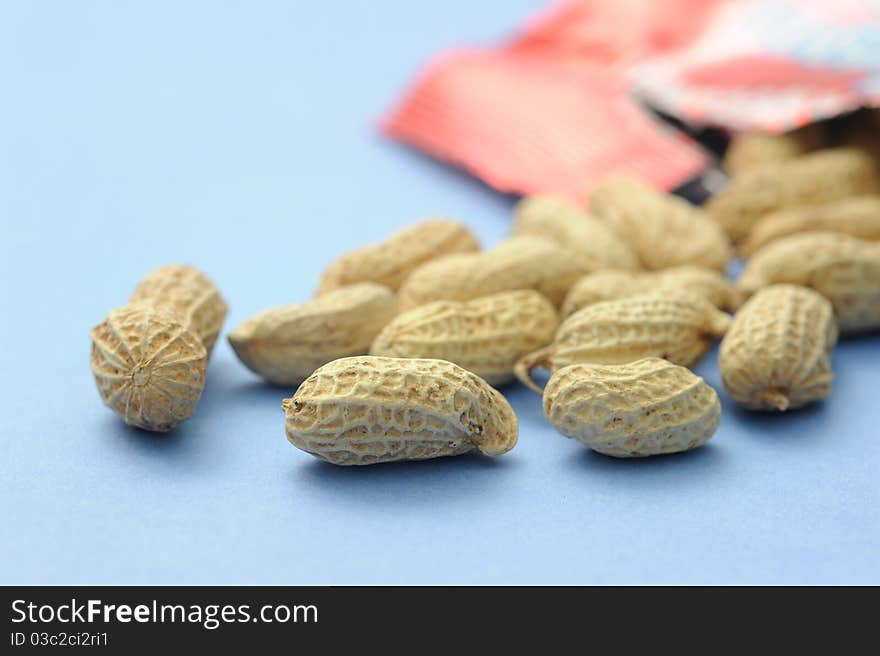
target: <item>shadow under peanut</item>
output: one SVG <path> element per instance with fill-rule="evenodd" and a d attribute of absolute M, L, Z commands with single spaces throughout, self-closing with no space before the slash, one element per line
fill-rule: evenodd
<path fill-rule="evenodd" d="M 724 465 L 723 449 L 710 441 L 702 446 L 686 451 L 642 458 L 617 458 L 599 453 L 583 445 L 581 452 L 573 455 L 571 459 L 574 466 L 588 470 L 592 473 L 623 473 L 636 476 L 648 473 L 653 476 L 660 472 L 679 472 L 698 467 L 707 472 Z M 579 445 L 576 441 L 572 445 Z"/>
<path fill-rule="evenodd" d="M 834 399 L 828 399 L 811 403 L 802 407 L 788 410 L 784 412 L 746 409 L 722 393 L 722 420 L 737 425 L 737 432 L 754 439 L 812 441 L 821 438 L 827 431 L 822 427 L 830 422 L 831 409 L 829 405 Z"/>
<path fill-rule="evenodd" d="M 101 420 L 97 433 L 103 443 L 102 448 L 109 448 L 125 459 L 140 462 L 145 466 L 153 467 L 160 462 L 162 467 L 171 464 L 175 468 L 188 470 L 204 468 L 214 457 L 204 442 L 205 435 L 194 422 L 187 421 L 167 432 L 154 432 L 127 425 L 119 417 L 108 411 Z"/>
<path fill-rule="evenodd" d="M 587 483 L 592 486 L 599 482 L 617 489 L 636 488 L 678 489 L 683 487 L 696 489 L 713 485 L 723 474 L 728 464 L 726 445 L 714 444 L 710 441 L 702 446 L 685 452 L 640 458 L 618 458 L 601 454 L 575 442 L 571 445 L 576 451 L 565 459 L 564 465 L 582 475 Z"/>
<path fill-rule="evenodd" d="M 295 494 L 304 485 L 326 496 L 331 502 L 338 501 L 357 506 L 380 504 L 389 507 L 458 504 L 478 504 L 482 498 L 490 502 L 494 492 L 500 490 L 501 486 L 513 484 L 520 464 L 514 452 L 497 457 L 488 457 L 477 453 L 415 461 L 388 462 L 364 466 L 338 466 L 316 459 L 300 460 L 290 472 L 291 492 Z"/>
<path fill-rule="evenodd" d="M 281 404 L 283 400 L 292 396 L 297 389 L 293 387 L 278 386 L 257 380 L 238 383 L 232 386 L 229 393 L 234 396 L 234 402 L 238 404 L 251 405 L 255 404 L 269 406 L 273 406 L 276 410 L 281 411 Z"/>

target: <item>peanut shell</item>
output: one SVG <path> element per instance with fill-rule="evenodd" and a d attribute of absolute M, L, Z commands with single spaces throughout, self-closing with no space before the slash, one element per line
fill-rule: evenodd
<path fill-rule="evenodd" d="M 685 292 L 703 298 L 720 309 L 727 311 L 734 311 L 741 303 L 741 294 L 727 278 L 717 271 L 700 267 L 688 266 L 680 266 L 653 272 L 633 272 L 609 270 L 599 271 L 587 275 L 578 280 L 569 291 L 563 303 L 560 313 L 561 317 L 566 318 L 578 310 L 598 302 L 619 299 L 664 290 Z"/>
<path fill-rule="evenodd" d="M 339 465 L 365 465 L 398 460 L 418 460 L 478 451 L 491 456 L 503 454 L 515 446 L 518 434 L 516 415 L 504 397 L 476 375 L 446 361 L 429 359 L 402 359 L 366 356 L 339 359 L 316 370 L 283 405 L 287 438 L 297 447 L 325 461 Z"/>
<path fill-rule="evenodd" d="M 524 235 L 506 239 L 491 249 L 481 253 L 452 255 L 427 263 L 412 273 L 400 288 L 398 300 L 403 311 L 438 300 L 466 301 L 500 292 L 521 289 L 532 289 L 543 294 L 556 306 L 561 303 L 569 287 L 590 269 L 573 252 L 548 239 Z"/>
<path fill-rule="evenodd" d="M 782 134 L 774 134 L 759 132 L 745 132 L 735 135 L 732 139 L 723 160 L 722 167 L 731 177 L 737 177 L 769 165 L 774 165 L 791 160 L 827 145 L 827 127 L 821 123 L 814 123 Z"/>
<path fill-rule="evenodd" d="M 372 355 L 393 357 L 442 359 L 452 362 L 476 374 L 494 386 L 506 383 L 513 379 L 513 368 L 520 357 L 552 341 L 558 322 L 558 318 L 554 307 L 544 296 L 532 290 L 516 290 L 478 298 L 470 301 L 436 301 L 400 314 L 385 327 L 374 340 L 370 351 Z"/>
<path fill-rule="evenodd" d="M 657 293 L 597 303 L 577 311 L 562 322 L 551 345 L 525 356 L 516 365 L 515 374 L 522 383 L 537 392 L 542 391 L 532 380 L 530 374 L 534 368 L 545 367 L 553 373 L 566 366 L 578 363 L 607 364 L 621 364 L 647 357 L 661 357 L 679 365 L 694 366 L 726 331 L 730 323 L 730 317 L 703 299 L 693 295 L 670 293 Z"/>
<path fill-rule="evenodd" d="M 645 268 L 653 270 L 683 265 L 693 265 L 723 271 L 732 254 L 731 246 L 725 233 L 698 208 L 681 198 L 668 194 L 660 193 L 638 183 L 619 179 L 594 188 L 589 195 L 590 211 L 604 221 L 635 250 Z"/>
<path fill-rule="evenodd" d="M 552 195 L 539 195 L 524 199 L 515 207 L 513 235 L 535 235 L 545 237 L 574 252 L 590 270 L 611 269 L 636 270 L 641 268 L 638 257 L 630 247 L 605 224 L 563 197 Z"/>
<path fill-rule="evenodd" d="M 774 166 L 767 166 L 732 179 L 726 187 L 706 203 L 706 210 L 723 228 L 735 243 L 746 239 L 753 228 L 762 217 L 779 210 L 818 205 L 858 195 L 877 193 L 880 189 L 873 160 L 863 151 L 856 148 L 837 148 L 821 150 Z"/>
<path fill-rule="evenodd" d="M 719 349 L 719 365 L 726 390 L 737 403 L 752 409 L 781 411 L 799 407 L 829 396 L 833 377 L 829 353 L 836 342 L 838 331 L 830 302 L 813 290 L 793 285 L 779 284 L 762 289 L 741 307 Z"/>
<path fill-rule="evenodd" d="M 544 412 L 550 424 L 565 436 L 576 439 L 597 452 L 620 458 L 642 457 L 686 451 L 702 445 L 714 435 L 720 423 L 721 408 L 717 393 L 700 378 L 687 369 L 658 358 L 646 358 L 631 363 L 614 365 L 576 364 L 565 367 L 554 373 L 547 385 L 543 397 Z"/>
<path fill-rule="evenodd" d="M 189 265 L 167 265 L 157 268 L 141 281 L 129 299 L 129 303 L 145 303 L 174 312 L 190 323 L 201 339 L 209 356 L 220 332 L 228 310 L 227 305 L 212 281 L 197 269 Z"/>
<path fill-rule="evenodd" d="M 765 216 L 758 221 L 739 249 L 743 255 L 749 256 L 772 241 L 792 235 L 807 232 L 837 232 L 868 241 L 880 241 L 880 196 L 856 196 L 817 206 L 782 210 Z"/>
<path fill-rule="evenodd" d="M 187 321 L 182 320 L 180 316 L 147 304 L 132 304 L 110 312 L 106 319 L 92 330 L 91 367 L 101 399 L 129 425 L 153 431 L 168 431 L 192 415 L 195 410 L 204 386 L 207 361 L 207 353 L 199 336 Z"/>
<path fill-rule="evenodd" d="M 383 242 L 361 247 L 344 254 L 326 268 L 321 277 L 316 295 L 321 295 L 341 287 L 363 282 L 376 282 L 396 291 L 407 276 L 422 264 L 447 254 L 478 251 L 479 247 L 476 237 L 467 227 L 455 221 L 447 219 L 428 219 L 396 232 Z"/>
<path fill-rule="evenodd" d="M 841 333 L 853 333 L 880 328 L 880 242 L 868 242 L 841 233 L 813 232 L 793 235 L 771 242 L 756 252 L 749 260 L 738 282 L 740 289 L 749 296 L 761 288 L 776 283 L 788 283 L 812 288 L 830 300 L 834 308 Z"/>
<path fill-rule="evenodd" d="M 280 306 L 259 313 L 244 322 L 227 336 L 237 356 L 251 370 L 275 385 L 298 385 L 323 364 L 342 357 L 367 354 L 374 338 L 396 314 L 396 301 L 393 293 L 386 286 L 367 282 L 339 288 L 305 303 Z"/>

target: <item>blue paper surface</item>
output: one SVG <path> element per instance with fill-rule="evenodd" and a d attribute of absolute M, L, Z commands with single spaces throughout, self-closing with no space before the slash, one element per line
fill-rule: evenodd
<path fill-rule="evenodd" d="M 342 251 L 381 238 L 419 217 L 438 215 L 464 219 L 489 246 L 507 233 L 512 202 L 464 175 L 376 136 L 376 121 L 426 59 L 446 46 L 497 42 L 543 2 L 519 0 L 493 4 L 458 0 L 441 3 L 379 2 L 104 2 L 6 3 L 0 11 L 0 126 L 0 183 L 2 336 L 0 530 L 0 583 L 879 583 L 880 337 L 846 339 L 833 355 L 837 378 L 831 399 L 808 410 L 781 415 L 752 415 L 725 402 L 721 428 L 708 446 L 688 454 L 632 462 L 601 457 L 554 432 L 544 421 L 539 397 L 518 385 L 505 390 L 521 421 L 520 443 L 512 453 L 494 460 L 472 457 L 347 469 L 322 464 L 285 440 L 280 402 L 293 391 L 266 386 L 238 363 L 224 338 L 217 345 L 197 416 L 165 437 L 128 428 L 99 401 L 88 366 L 89 330 L 112 308 L 123 304 L 140 277 L 162 263 L 191 262 L 214 278 L 231 306 L 226 331 L 263 308 L 309 298 L 322 268 Z M 697 371 L 721 389 L 714 350 Z"/>

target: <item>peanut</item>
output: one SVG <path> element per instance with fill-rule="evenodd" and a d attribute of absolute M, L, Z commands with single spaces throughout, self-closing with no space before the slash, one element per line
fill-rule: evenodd
<path fill-rule="evenodd" d="M 732 254 L 730 244 L 724 232 L 699 209 L 681 198 L 657 192 L 636 182 L 621 180 L 607 183 L 592 190 L 589 195 L 590 210 L 607 224 L 635 250 L 645 268 L 653 270 L 682 265 L 695 265 L 723 271 Z"/>
<path fill-rule="evenodd" d="M 503 396 L 474 374 L 446 361 L 427 359 L 402 359 L 366 356 L 340 359 L 327 364 L 315 371 L 283 405 L 287 438 L 297 447 L 325 461 L 340 465 L 365 465 L 396 460 L 416 460 L 462 454 L 476 450 L 491 456 L 503 454 L 515 446 L 518 434 L 516 415 Z"/>
<path fill-rule="evenodd" d="M 478 298 L 467 302 L 451 301 L 437 301 L 400 314 L 385 327 L 372 343 L 371 355 L 412 358 L 432 358 L 450 361 L 476 374 L 494 386 L 509 382 L 513 377 L 513 368 L 520 357 L 552 341 L 558 322 L 558 318 L 554 307 L 544 296 L 532 290 L 516 290 Z"/>
<path fill-rule="evenodd" d="M 198 335 L 186 320 L 165 310 L 144 304 L 132 304 L 110 312 L 106 319 L 92 330 L 91 367 L 101 399 L 129 425 L 153 431 L 169 431 L 194 413 L 205 383 L 207 352 Z"/>
<path fill-rule="evenodd" d="M 647 357 L 660 357 L 684 366 L 693 366 L 706 354 L 716 339 L 725 333 L 730 323 L 730 317 L 703 299 L 680 293 L 651 294 L 597 303 L 577 311 L 562 322 L 551 345 L 525 356 L 516 365 L 515 374 L 522 383 L 537 392 L 542 391 L 532 380 L 530 374 L 535 367 L 546 367 L 553 373 L 566 366 L 578 363 L 609 364 L 621 364 Z"/>
<path fill-rule="evenodd" d="M 703 298 L 722 310 L 733 311 L 740 305 L 741 293 L 719 272 L 701 267 L 681 266 L 653 272 L 633 272 L 609 270 L 595 272 L 587 275 L 578 280 L 569 291 L 563 303 L 560 314 L 564 319 L 584 307 L 601 301 L 614 300 L 664 290 L 687 292 Z"/>
<path fill-rule="evenodd" d="M 396 291 L 407 276 L 422 264 L 447 254 L 478 251 L 479 247 L 476 237 L 470 230 L 458 222 L 446 219 L 429 219 L 400 230 L 383 242 L 360 247 L 343 255 L 326 268 L 320 279 L 317 296 L 332 291 L 340 287 L 362 282 L 376 282 Z"/>
<path fill-rule="evenodd" d="M 825 123 L 813 123 L 782 134 L 773 134 L 757 132 L 746 132 L 735 135 L 732 139 L 723 160 L 722 167 L 731 177 L 737 177 L 763 167 L 789 161 L 825 146 L 827 142 L 827 129 Z"/>
<path fill-rule="evenodd" d="M 632 249 L 605 224 L 562 197 L 551 195 L 540 195 L 523 199 L 515 208 L 513 235 L 535 235 L 545 237 L 574 252 L 591 270 L 610 269 L 636 270 L 640 268 L 639 259 Z"/>
<path fill-rule="evenodd" d="M 153 431 L 168 431 L 193 414 L 205 383 L 207 361 L 225 318 L 227 306 L 212 282 L 198 270 L 188 265 L 167 265 L 154 270 L 137 286 L 126 307 L 112 311 L 104 321 L 92 330 L 91 367 L 101 399 L 130 425 Z"/>
<path fill-rule="evenodd" d="M 727 186 L 706 204 L 706 210 L 724 229 L 736 243 L 745 239 L 758 221 L 763 217 L 778 210 L 817 205 L 857 195 L 876 193 L 879 189 L 874 163 L 866 153 L 857 148 L 837 148 L 823 150 L 772 166 L 764 167 L 731 180 Z"/>
<path fill-rule="evenodd" d="M 212 282 L 196 268 L 188 265 L 169 265 L 160 267 L 149 274 L 136 288 L 129 300 L 130 303 L 147 303 L 170 310 L 189 321 L 200 337 L 209 357 L 222 327 L 228 308 L 225 302 Z"/>
<path fill-rule="evenodd" d="M 850 333 L 880 328 L 880 242 L 867 242 L 841 233 L 812 232 L 789 236 L 770 243 L 755 253 L 749 261 L 738 282 L 740 289 L 749 296 L 761 288 L 776 283 L 788 283 L 810 287 L 828 298 L 834 307 L 841 332 Z"/>
<path fill-rule="evenodd" d="M 794 285 L 782 284 L 764 288 L 744 304 L 735 317 L 730 329 L 722 341 L 719 353 L 719 364 L 725 388 L 736 402 L 753 409 L 782 411 L 799 407 L 828 396 L 833 378 L 830 361 L 830 352 L 836 341 L 838 332 L 831 305 L 824 297 L 812 290 Z"/>
<path fill-rule="evenodd" d="M 532 289 L 544 294 L 556 307 L 561 303 L 569 287 L 590 269 L 574 253 L 547 239 L 529 236 L 517 236 L 505 240 L 488 251 L 474 254 L 456 254 L 427 263 L 412 273 L 400 288 L 398 300 L 403 311 L 437 300 L 452 300 L 465 301 L 500 292 L 521 289 Z"/>
<path fill-rule="evenodd" d="M 275 385 L 298 385 L 323 364 L 342 357 L 367 354 L 374 338 L 396 314 L 396 303 L 393 292 L 385 286 L 367 282 L 339 288 L 305 303 L 280 306 L 259 313 L 244 322 L 227 336 L 238 358 L 252 371 Z"/>
<path fill-rule="evenodd" d="M 767 244 L 775 240 L 798 233 L 818 231 L 843 233 L 866 241 L 880 241 L 880 196 L 857 196 L 813 207 L 805 207 L 778 211 L 765 216 L 757 222 L 746 239 L 740 246 L 740 252 L 744 255 L 749 256 Z"/>
<path fill-rule="evenodd" d="M 576 364 L 565 367 L 553 374 L 543 395 L 544 412 L 550 424 L 565 436 L 576 439 L 597 452 L 616 457 L 642 457 L 686 451 L 702 445 L 714 435 L 720 423 L 721 406 L 716 392 L 700 378 L 687 369 L 658 358 L 646 358 L 631 363 L 614 365 Z"/>

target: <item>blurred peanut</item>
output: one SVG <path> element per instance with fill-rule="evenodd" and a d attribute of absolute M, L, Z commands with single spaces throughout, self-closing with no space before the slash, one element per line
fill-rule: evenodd
<path fill-rule="evenodd" d="M 516 206 L 512 235 L 534 235 L 545 237 L 574 252 L 590 270 L 611 269 L 636 270 L 641 268 L 638 257 L 628 245 L 605 224 L 563 197 L 552 195 L 539 195 L 524 199 Z"/>
<path fill-rule="evenodd" d="M 568 292 L 562 306 L 560 314 L 562 318 L 566 318 L 578 310 L 598 302 L 619 299 L 653 292 L 678 291 L 692 294 L 705 299 L 720 309 L 733 312 L 739 305 L 741 300 L 741 294 L 728 279 L 716 271 L 700 267 L 682 266 L 651 272 L 632 272 L 608 270 L 588 274 L 577 281 Z"/>
<path fill-rule="evenodd" d="M 447 219 L 428 219 L 396 232 L 383 242 L 360 247 L 343 255 L 326 268 L 320 279 L 317 296 L 342 287 L 361 282 L 376 282 L 396 291 L 411 272 L 426 262 L 452 253 L 475 252 L 479 247 L 476 237 L 468 228 L 458 222 Z"/>
<path fill-rule="evenodd" d="M 709 219 L 701 209 L 676 196 L 660 193 L 633 181 L 620 180 L 607 183 L 593 189 L 589 195 L 590 210 L 607 224 L 635 250 L 645 268 L 654 270 L 684 265 L 693 265 L 723 271 L 732 254 L 731 246 L 727 237 L 717 224 Z"/>
<path fill-rule="evenodd" d="M 129 299 L 129 303 L 145 303 L 171 311 L 190 323 L 201 339 L 209 356 L 220 332 L 228 310 L 227 305 L 210 279 L 197 269 L 189 265 L 168 265 L 157 268 L 141 281 Z"/>
<path fill-rule="evenodd" d="M 748 236 L 740 246 L 740 252 L 744 255 L 749 256 L 772 241 L 792 235 L 807 232 L 837 232 L 868 241 L 880 241 L 880 196 L 876 195 L 856 196 L 812 207 L 805 207 L 778 211 L 765 216 L 757 222 Z"/>
<path fill-rule="evenodd" d="M 494 386 L 513 380 L 513 368 L 520 357 L 552 341 L 558 322 L 556 310 L 546 298 L 532 290 L 516 290 L 478 298 L 470 301 L 436 301 L 400 314 L 385 327 L 373 342 L 370 353 L 379 356 L 440 359 L 452 362 L 476 374 Z"/>
<path fill-rule="evenodd" d="M 589 271 L 589 267 L 571 251 L 548 239 L 524 235 L 510 238 L 482 253 L 452 255 L 427 263 L 412 273 L 400 288 L 399 301 L 401 309 L 406 310 L 438 300 L 451 300 L 464 301 L 500 292 L 521 289 L 532 289 L 541 293 L 558 307 L 569 288 L 577 279 Z"/>
<path fill-rule="evenodd" d="M 732 179 L 726 187 L 706 203 L 706 210 L 736 243 L 746 239 L 753 228 L 764 216 L 779 210 L 818 205 L 858 195 L 880 192 L 874 161 L 863 151 L 856 148 L 836 148 L 823 150 L 772 166 L 768 166 Z"/>
<path fill-rule="evenodd" d="M 738 282 L 738 286 L 748 296 L 762 288 L 777 283 L 788 283 L 812 288 L 830 300 L 834 308 L 841 332 L 850 333 L 880 328 L 880 242 L 868 242 L 841 233 L 811 232 L 785 237 L 767 244 L 750 258 Z"/>
<path fill-rule="evenodd" d="M 732 139 L 724 156 L 722 167 L 730 177 L 737 177 L 769 165 L 774 165 L 795 159 L 810 152 L 827 146 L 827 126 L 823 123 L 813 123 L 782 134 L 749 131 L 736 134 Z"/>
<path fill-rule="evenodd" d="M 396 314 L 396 301 L 392 291 L 383 285 L 367 282 L 338 288 L 306 303 L 280 306 L 259 313 L 244 322 L 227 336 L 238 358 L 252 371 L 275 385 L 298 385 L 323 364 L 342 357 L 367 354 L 374 338 Z"/>

